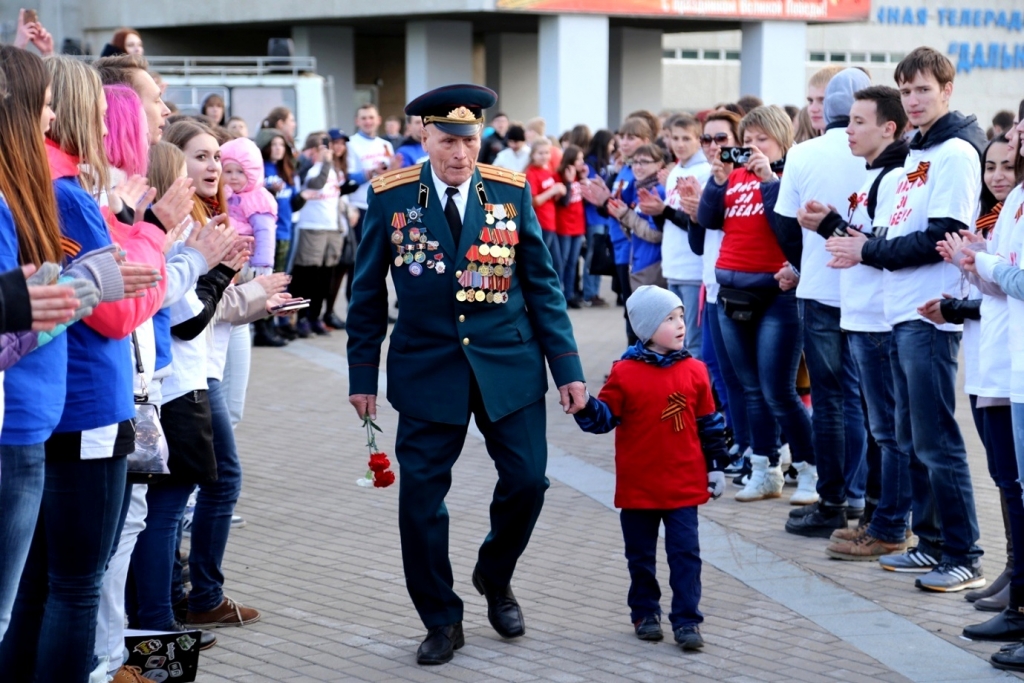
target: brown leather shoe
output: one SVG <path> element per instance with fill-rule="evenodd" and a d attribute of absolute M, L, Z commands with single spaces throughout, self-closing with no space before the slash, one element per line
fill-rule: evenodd
<path fill-rule="evenodd" d="M 834 530 L 829 540 L 833 542 L 844 541 L 853 541 L 866 534 L 866 527 L 858 526 Z"/>
<path fill-rule="evenodd" d="M 115 673 L 111 683 L 147 683 L 148 679 L 141 677 L 142 669 L 134 666 L 122 665 Z"/>
<path fill-rule="evenodd" d="M 853 540 L 843 541 L 836 541 L 827 546 L 826 553 L 833 559 L 856 561 L 869 561 L 876 560 L 882 556 L 903 552 L 906 548 L 906 543 L 888 543 L 865 533 Z"/>
<path fill-rule="evenodd" d="M 241 626 L 253 623 L 260 620 L 261 616 L 256 609 L 244 606 L 225 596 L 221 604 L 213 610 L 201 613 L 195 613 L 189 610 L 186 619 L 186 626 L 190 628 L 199 628 L 203 629 L 233 626 Z"/>

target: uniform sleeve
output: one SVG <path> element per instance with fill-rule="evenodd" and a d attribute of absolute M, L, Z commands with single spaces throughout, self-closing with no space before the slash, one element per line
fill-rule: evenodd
<path fill-rule="evenodd" d="M 540 226 L 531 204 L 531 196 L 528 184 L 521 191 L 519 212 L 522 217 L 520 232 L 520 242 L 517 248 L 515 275 L 518 279 L 526 302 L 527 311 L 532 327 L 546 358 L 556 385 L 560 387 L 575 381 L 585 381 L 582 367 L 567 310 L 565 299 L 552 263 L 550 252 L 544 243 Z M 386 291 L 384 297 L 384 319 L 386 322 Z M 386 239 L 383 235 L 378 240 L 383 244 Z"/>
<path fill-rule="evenodd" d="M 349 379 L 350 395 L 361 394 L 376 395 L 378 390 L 378 377 L 380 361 L 380 348 L 387 331 L 388 295 L 386 279 L 391 259 L 382 199 L 370 187 L 368 195 L 368 208 L 364 218 L 362 239 L 357 250 L 355 272 L 347 320 Z"/>

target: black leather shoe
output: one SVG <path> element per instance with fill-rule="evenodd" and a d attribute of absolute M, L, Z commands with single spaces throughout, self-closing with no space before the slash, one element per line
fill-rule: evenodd
<path fill-rule="evenodd" d="M 346 323 L 340 319 L 337 315 L 332 312 L 322 318 L 322 322 L 327 326 L 336 330 L 346 330 Z"/>
<path fill-rule="evenodd" d="M 1014 644 L 1002 647 L 1000 651 L 993 654 L 990 658 L 990 662 L 996 669 L 1024 672 L 1024 644 L 1020 643 L 1014 643 Z"/>
<path fill-rule="evenodd" d="M 785 530 L 790 533 L 806 537 L 821 538 L 830 538 L 833 532 L 838 529 L 845 529 L 848 525 L 846 507 L 833 507 L 820 505 L 816 510 L 809 514 L 799 517 L 790 517 L 785 526 Z"/>
<path fill-rule="evenodd" d="M 1012 568 L 1007 567 L 1003 572 L 984 588 L 967 592 L 964 597 L 966 601 L 973 603 L 983 599 L 992 597 L 1004 591 L 1009 584 L 1012 574 Z M 1005 605 L 997 611 L 1001 611 L 1007 605 Z"/>
<path fill-rule="evenodd" d="M 486 599 L 488 603 L 488 619 L 494 629 L 504 638 L 513 638 L 521 636 L 525 633 L 523 614 L 512 592 L 510 584 L 501 589 L 495 589 L 485 584 L 476 567 L 473 572 L 472 581 L 474 586 Z"/>
<path fill-rule="evenodd" d="M 453 624 L 429 629 L 426 637 L 417 650 L 417 663 L 421 665 L 438 665 L 451 661 L 455 651 L 464 646 L 465 641 L 461 622 Z"/>
<path fill-rule="evenodd" d="M 816 502 L 809 505 L 802 506 L 791 509 L 788 514 L 789 518 L 792 519 L 803 517 L 818 511 L 821 502 Z"/>
<path fill-rule="evenodd" d="M 984 623 L 966 626 L 963 630 L 963 636 L 973 640 L 1012 642 L 1024 639 L 1024 614 L 1015 609 L 1007 609 L 993 617 Z"/>
<path fill-rule="evenodd" d="M 976 600 L 973 604 L 976 610 L 988 612 L 1001 612 L 1009 606 L 1010 598 L 1010 587 L 1008 583 L 1003 589 L 994 595 Z"/>

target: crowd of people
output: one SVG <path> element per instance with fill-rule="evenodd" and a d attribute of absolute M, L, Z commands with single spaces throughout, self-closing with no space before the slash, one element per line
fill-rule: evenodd
<path fill-rule="evenodd" d="M 894 84 L 874 84 L 862 69 L 824 68 L 809 80 L 806 108 L 766 105 L 750 96 L 696 114 L 633 112 L 613 131 L 577 126 L 557 139 L 547 137 L 543 120 L 493 115 L 480 145 L 479 162 L 522 173 L 568 308 L 627 306 L 623 341 L 639 348 L 678 333 L 684 353 L 705 363 L 713 392 L 700 397 L 704 412 L 724 415 L 724 424 L 700 423 L 701 439 L 713 431 L 729 451 L 718 462 L 739 489 L 740 503 L 780 497 L 792 483 L 788 533 L 827 540 L 832 559 L 876 561 L 886 571 L 920 573 L 916 586 L 926 591 L 951 592 L 984 587 L 976 512 L 963 437 L 955 420 L 956 376 L 962 351 L 965 387 L 992 478 L 1001 493 L 1008 565 L 986 588 L 967 594 L 977 607 L 998 613 L 985 623 L 967 626 L 964 635 L 1009 643 L 1024 640 L 1024 505 L 1018 468 L 1024 467 L 1024 277 L 1018 264 L 1024 238 L 1024 101 L 1017 115 L 1000 111 L 986 135 L 975 118 L 949 109 L 955 70 L 943 54 L 928 48 L 914 49 L 897 67 Z M 156 74 L 149 71 L 137 31 L 117 31 L 103 58 L 92 64 L 53 54 L 52 38 L 36 20 L 20 22 L 15 46 L 0 46 L 0 370 L 3 371 L 3 421 L 0 433 L 0 669 L 7 680 L 142 681 L 139 670 L 123 664 L 124 629 L 203 630 L 200 647 L 214 646 L 211 630 L 257 622 L 261 613 L 225 595 L 222 567 L 242 482 L 234 428 L 242 418 L 252 345 L 280 347 L 292 340 L 344 329 L 338 296 L 349 296 L 373 179 L 393 170 L 425 162 L 423 120 L 418 115 L 384 121 L 374 105 L 360 106 L 351 136 L 339 128 L 309 133 L 300 146 L 294 116 L 285 106 L 273 109 L 252 135 L 212 95 L 198 117 L 171 114 Z M 1024 645 L 993 654 L 993 664 L 1024 671 Z M 585 416 L 590 432 L 613 429 L 612 412 Z M 653 636 L 652 614 L 633 614 L 638 637 Z M 601 298 L 603 278 L 610 278 L 615 301 Z M 649 519 L 628 522 L 650 536 Z"/>

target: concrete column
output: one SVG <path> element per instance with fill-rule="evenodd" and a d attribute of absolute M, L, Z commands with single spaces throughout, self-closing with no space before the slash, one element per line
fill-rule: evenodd
<path fill-rule="evenodd" d="M 473 35 L 471 22 L 451 21 L 411 21 L 406 24 L 406 102 L 429 90 L 444 85 L 456 83 L 471 83 L 473 79 Z"/>
<path fill-rule="evenodd" d="M 548 134 L 556 136 L 580 123 L 586 124 L 593 130 L 607 127 L 609 22 L 607 16 L 558 15 L 541 17 L 539 24 L 539 114 L 546 119 Z"/>
<path fill-rule="evenodd" d="M 742 46 L 739 96 L 751 94 L 761 97 L 766 103 L 780 105 L 791 104 L 799 106 L 806 97 L 806 24 L 802 22 L 787 22 L 765 21 L 761 22 L 746 22 L 742 24 Z"/>
<path fill-rule="evenodd" d="M 355 36 L 353 28 L 337 26 L 297 26 L 292 28 L 292 37 L 295 44 L 295 53 L 299 56 L 314 56 L 317 60 L 317 70 L 320 75 L 331 78 L 333 82 L 333 96 L 328 102 L 327 119 L 329 126 L 347 127 L 355 113 Z M 330 88 L 327 95 L 331 96 Z"/>
<path fill-rule="evenodd" d="M 496 106 L 490 113 L 501 111 L 508 115 L 511 120 L 524 121 L 538 115 L 538 38 L 536 34 L 503 33 L 487 35 L 485 40 L 486 52 L 486 85 L 498 93 L 499 98 Z"/>
<path fill-rule="evenodd" d="M 609 73 L 608 118 L 610 125 L 617 126 L 630 112 L 640 109 L 646 109 L 657 114 L 662 107 L 662 31 L 657 29 L 614 28 L 610 30 L 609 47 Z"/>

